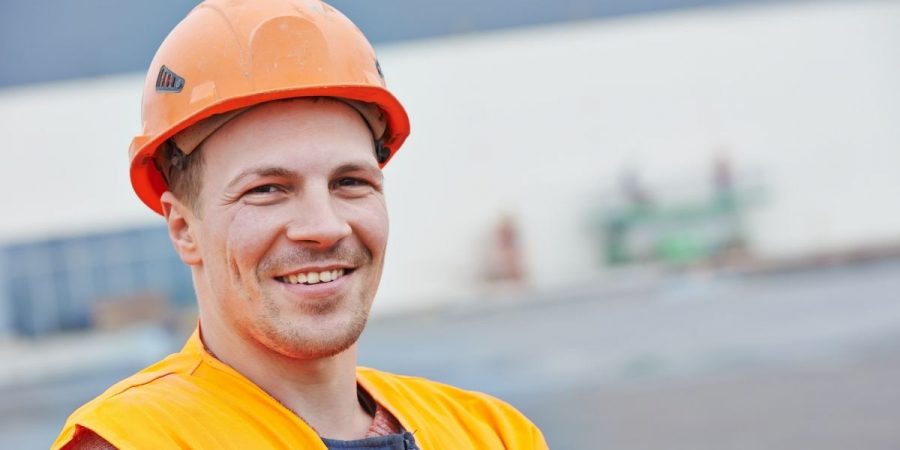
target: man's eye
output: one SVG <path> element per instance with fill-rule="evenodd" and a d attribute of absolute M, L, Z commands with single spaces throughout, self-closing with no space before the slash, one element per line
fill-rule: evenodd
<path fill-rule="evenodd" d="M 278 185 L 270 184 L 265 184 L 249 189 L 245 194 L 267 194 L 281 192 L 282 190 Z"/>
<path fill-rule="evenodd" d="M 347 187 L 368 186 L 371 184 L 363 179 L 348 177 L 338 179 L 334 183 L 334 187 Z"/>

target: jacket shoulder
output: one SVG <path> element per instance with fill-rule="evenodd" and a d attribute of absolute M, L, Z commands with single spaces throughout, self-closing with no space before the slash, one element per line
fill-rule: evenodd
<path fill-rule="evenodd" d="M 510 405 L 504 401 L 485 393 L 464 389 L 447 384 L 420 377 L 394 374 L 373 369 L 365 368 L 358 368 L 358 374 L 362 377 L 381 387 L 406 394 L 411 398 L 419 398 L 424 401 L 443 403 L 475 410 L 486 409 L 497 409 L 503 412 L 520 414 Z"/>
<path fill-rule="evenodd" d="M 501 440 L 506 448 L 529 449 L 547 449 L 546 443 L 540 431 L 528 418 L 509 403 L 485 393 L 464 389 L 419 377 L 393 374 L 367 368 L 359 368 L 357 372 L 361 383 L 377 401 L 392 410 L 402 422 L 401 415 L 408 419 L 414 417 L 418 422 L 413 428 L 426 427 L 431 430 L 443 429 L 450 430 L 459 437 L 459 432 L 475 432 L 474 441 L 490 440 L 495 436 Z"/>
<path fill-rule="evenodd" d="M 157 408 L 169 402 L 176 401 L 169 386 L 180 373 L 189 372 L 194 361 L 189 360 L 178 354 L 174 354 L 114 384 L 101 394 L 80 407 L 70 415 L 52 448 L 60 448 L 72 439 L 78 427 L 87 428 L 114 444 L 125 438 L 125 434 L 133 434 L 125 430 L 133 427 L 136 417 L 141 417 L 142 426 L 152 427 L 154 421 L 147 421 L 148 408 Z"/>

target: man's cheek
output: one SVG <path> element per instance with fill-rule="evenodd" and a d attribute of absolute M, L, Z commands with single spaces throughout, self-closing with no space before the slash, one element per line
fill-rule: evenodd
<path fill-rule="evenodd" d="M 378 250 L 383 252 L 388 237 L 389 223 L 386 207 L 383 201 L 373 199 L 365 204 L 352 207 L 347 209 L 346 214 L 355 225 L 356 232 L 362 235 L 362 238 L 366 240 L 369 247 L 374 250 Z"/>
<path fill-rule="evenodd" d="M 230 251 L 230 257 L 240 266 L 256 266 L 274 240 L 277 239 L 279 227 L 273 222 L 275 218 L 246 213 L 238 213 L 226 228 L 227 232 L 226 240 Z"/>

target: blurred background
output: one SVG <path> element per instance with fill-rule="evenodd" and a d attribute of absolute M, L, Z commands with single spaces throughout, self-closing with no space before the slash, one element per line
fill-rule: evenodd
<path fill-rule="evenodd" d="M 453 2 L 333 0 L 374 42 L 389 85 L 411 113 L 413 135 L 386 171 L 392 233 L 383 280 L 361 348 L 361 364 L 427 377 L 500 396 L 521 409 L 541 427 L 553 449 L 900 449 L 900 130 L 900 2 L 887 0 L 805 1 L 674 0 L 465 0 Z M 127 178 L 127 146 L 140 127 L 139 105 L 145 70 L 163 37 L 196 3 L 188 0 L 146 2 L 5 0 L 0 5 L 0 193 L 0 448 L 47 448 L 71 411 L 119 379 L 179 348 L 197 320 L 190 275 L 171 249 L 163 223 L 135 198 Z"/>

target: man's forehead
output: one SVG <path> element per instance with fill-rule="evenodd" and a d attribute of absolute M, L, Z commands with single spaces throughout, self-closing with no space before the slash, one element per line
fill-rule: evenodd
<path fill-rule="evenodd" d="M 319 173 L 323 174 L 354 169 L 380 172 L 370 131 L 361 118 L 349 107 L 338 104 L 294 104 L 284 103 L 260 107 L 243 113 L 211 135 L 203 145 L 204 157 L 207 161 L 207 175 L 231 185 L 250 175 L 273 175 L 303 177 Z"/>
<path fill-rule="evenodd" d="M 269 102 L 248 109 L 221 126 L 209 139 L 214 139 L 223 134 L 232 139 L 244 138 L 249 139 L 268 137 L 288 136 L 300 140 L 330 138 L 339 138 L 346 134 L 365 137 L 365 141 L 374 142 L 367 124 L 357 112 L 342 102 L 320 100 L 315 102 L 308 99 L 295 99 L 282 101 Z M 319 130 L 324 130 L 324 134 Z"/>

